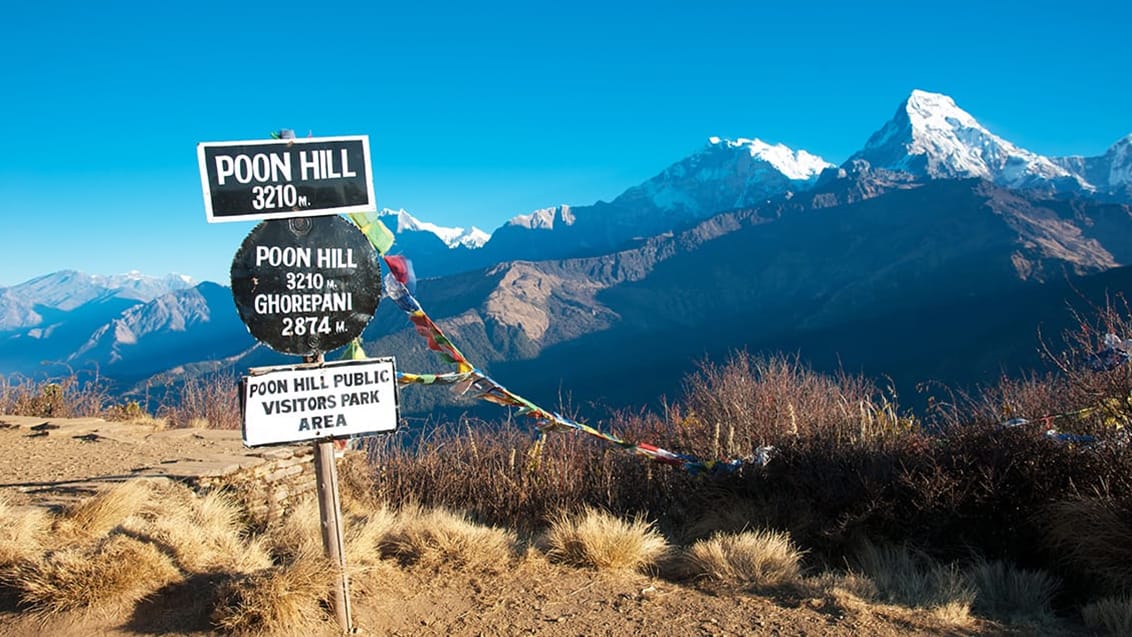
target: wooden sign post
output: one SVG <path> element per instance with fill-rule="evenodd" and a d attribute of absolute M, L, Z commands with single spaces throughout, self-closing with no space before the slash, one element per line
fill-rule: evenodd
<path fill-rule="evenodd" d="M 325 555 L 338 570 L 335 589 L 332 596 L 336 621 L 345 634 L 353 631 L 352 615 L 341 508 L 333 440 L 324 439 L 314 442 L 314 458 L 322 540 Z M 316 356 L 306 358 L 305 362 L 319 364 L 324 363 L 322 353 Z"/>
<path fill-rule="evenodd" d="M 245 445 L 250 447 L 313 440 L 322 540 L 325 554 L 338 571 L 333 597 L 336 622 L 344 633 L 353 630 L 334 441 L 396 429 L 399 417 L 393 358 L 325 363 L 324 353 L 357 339 L 374 315 L 381 293 L 381 274 L 376 252 L 359 229 L 336 215 L 347 211 L 375 211 L 367 136 L 281 140 L 198 144 L 198 154 L 208 222 L 261 219 L 237 251 L 231 267 L 233 297 L 242 320 L 255 338 L 278 352 L 303 356 L 303 364 L 252 369 L 241 381 L 240 398 Z"/>

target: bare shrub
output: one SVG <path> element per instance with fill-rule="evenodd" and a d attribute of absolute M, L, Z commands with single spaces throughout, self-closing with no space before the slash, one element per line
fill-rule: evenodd
<path fill-rule="evenodd" d="M 728 584 L 754 588 L 771 587 L 798 581 L 801 575 L 801 559 L 804 553 L 796 547 L 787 533 L 763 529 L 735 534 L 720 534 L 697 542 L 685 551 L 683 558 L 693 576 Z"/>
<path fill-rule="evenodd" d="M 630 515 L 645 510 L 676 510 L 674 500 L 694 499 L 699 482 L 683 472 L 657 466 L 583 435 L 549 434 L 544 440 L 514 426 L 468 421 L 424 431 L 411 445 L 395 435 L 379 440 L 371 450 L 373 488 L 376 499 L 394 504 L 410 502 L 466 510 L 485 523 L 510 527 L 521 533 L 539 532 L 556 512 L 592 506 Z M 653 428 L 661 428 L 653 417 L 624 421 L 616 433 L 629 440 L 658 441 Z"/>
<path fill-rule="evenodd" d="M 1043 624 L 1051 622 L 1053 618 L 1051 602 L 1059 586 L 1058 581 L 1046 572 L 1019 568 L 1000 560 L 978 560 L 965 570 L 967 578 L 976 591 L 973 609 L 982 615 L 1015 623 L 1021 622 Z"/>
<path fill-rule="evenodd" d="M 575 515 L 563 514 L 554 519 L 545 537 L 548 557 L 552 560 L 576 566 L 593 568 L 599 570 L 618 570 L 639 571 L 655 567 L 660 559 L 667 555 L 670 548 L 663 536 L 658 533 L 652 525 L 639 517 L 626 521 L 599 510 L 588 508 Z"/>
<path fill-rule="evenodd" d="M 238 403 L 238 383 L 235 375 L 218 373 L 205 376 L 188 379 L 180 387 L 176 404 L 163 407 L 158 415 L 167 419 L 172 427 L 181 427 L 225 429 L 238 429 L 243 425 Z"/>
<path fill-rule="evenodd" d="M 1085 625 L 1093 630 L 1114 636 L 1124 636 L 1132 634 L 1132 596 L 1124 595 L 1122 596 L 1108 597 L 1089 603 L 1082 607 L 1081 612 Z"/>
<path fill-rule="evenodd" d="M 680 422 L 688 448 L 711 457 L 739 457 L 751 455 L 759 446 L 780 444 L 785 440 L 796 438 L 820 438 L 835 442 L 848 442 L 895 434 L 910 427 L 911 419 L 900 415 L 892 393 L 882 393 L 866 377 L 843 374 L 831 376 L 816 373 L 794 356 L 757 357 L 740 350 L 721 365 L 705 361 L 685 381 L 684 403 L 688 411 Z"/>
<path fill-rule="evenodd" d="M 512 531 L 475 524 L 464 515 L 443 509 L 426 509 L 406 504 L 399 513 L 396 525 L 385 541 L 383 550 L 409 564 L 438 570 L 460 569 L 494 571 L 510 563 L 516 552 L 517 538 Z"/>
<path fill-rule="evenodd" d="M 114 609 L 125 608 L 169 583 L 178 579 L 180 575 L 167 556 L 155 546 L 121 534 L 113 534 L 94 543 L 49 552 L 40 558 L 20 562 L 8 574 L 9 586 L 17 590 L 21 602 L 33 612 L 47 614 L 94 608 Z"/>
<path fill-rule="evenodd" d="M 0 376 L 0 413 L 29 416 L 66 418 L 98 416 L 102 414 L 110 400 L 107 389 L 96 374 L 93 379 L 82 381 L 75 372 L 65 377 L 46 380 L 36 380 L 17 377 L 13 378 Z"/>

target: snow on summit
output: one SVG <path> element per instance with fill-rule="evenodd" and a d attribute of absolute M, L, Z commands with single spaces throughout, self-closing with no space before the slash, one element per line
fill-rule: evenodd
<path fill-rule="evenodd" d="M 758 204 L 772 197 L 805 189 L 812 185 L 824 169 L 834 165 L 804 150 L 796 151 L 782 144 L 773 145 L 756 138 L 731 140 L 712 136 L 699 151 L 670 166 L 654 177 L 620 195 L 613 203 L 627 210 L 666 212 L 692 219 L 701 219 L 711 214 Z"/>
<path fill-rule="evenodd" d="M 919 90 L 914 90 L 897 111 L 894 117 L 870 137 L 864 148 L 849 160 L 865 159 L 872 167 L 905 172 L 933 178 L 983 178 L 1008 187 L 1028 187 L 1045 184 L 1057 180 L 1081 189 L 1090 187 L 1077 176 L 1048 158 L 1018 147 L 990 132 L 946 95 Z"/>
<path fill-rule="evenodd" d="M 723 139 L 719 137 L 712 137 L 708 139 L 710 145 L 722 145 L 728 148 L 746 149 L 752 158 L 760 159 L 770 164 L 789 179 L 799 181 L 809 180 L 820 174 L 822 170 L 834 166 L 821 158 L 804 150 L 795 151 L 781 143 L 773 145 L 767 143 L 757 138 L 753 139 L 740 138 L 735 140 Z"/>
<path fill-rule="evenodd" d="M 406 231 L 420 231 L 432 233 L 439 238 L 450 248 L 461 246 L 469 248 L 480 248 L 491 238 L 489 234 L 473 226 L 466 230 L 460 227 L 444 227 L 428 222 L 420 221 L 403 209 L 395 210 L 383 209 L 380 216 L 385 217 L 396 217 L 395 233 L 400 233 Z"/>

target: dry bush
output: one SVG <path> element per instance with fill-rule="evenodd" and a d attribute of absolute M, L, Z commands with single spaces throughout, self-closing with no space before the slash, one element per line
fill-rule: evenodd
<path fill-rule="evenodd" d="M 928 609 L 940 619 L 954 623 L 964 623 L 969 617 L 969 611 L 976 595 L 962 573 L 955 565 L 944 565 L 933 560 L 925 554 L 905 546 L 890 546 L 880 547 L 866 542 L 858 552 L 856 561 L 859 569 L 874 582 L 878 592 L 878 601 L 897 604 L 906 607 Z"/>
<path fill-rule="evenodd" d="M 796 547 L 787 533 L 762 529 L 736 534 L 719 534 L 693 544 L 682 556 L 693 576 L 728 584 L 754 588 L 770 587 L 797 582 L 801 576 L 801 560 L 804 553 Z"/>
<path fill-rule="evenodd" d="M 377 500 L 395 504 L 418 501 L 421 505 L 466 510 L 485 523 L 513 528 L 524 535 L 540 531 L 557 512 L 591 506 L 629 515 L 644 511 L 679 511 L 676 501 L 694 500 L 701 482 L 683 472 L 653 465 L 587 436 L 565 433 L 548 434 L 544 440 L 514 426 L 465 421 L 421 433 L 420 437 L 409 444 L 401 435 L 382 438 L 371 449 L 373 491 Z M 659 438 L 645 428 L 653 422 L 641 420 L 626 423 L 617 433 L 627 439 L 654 442 Z"/>
<path fill-rule="evenodd" d="M 199 574 L 218 572 L 231 573 L 250 573 L 270 566 L 272 562 L 261 538 L 250 536 L 242 521 L 242 510 L 223 492 L 213 492 L 200 496 L 181 484 L 169 483 L 159 486 L 151 486 L 153 497 L 141 511 L 123 525 L 123 529 L 140 538 L 162 547 L 170 554 L 179 568 L 188 573 Z"/>
<path fill-rule="evenodd" d="M 1132 338 L 1132 310 L 1124 299 L 1110 300 L 1105 305 L 1092 307 L 1088 315 L 1076 313 L 1076 327 L 1062 334 L 1062 344 L 1055 346 L 1043 341 L 1044 357 L 1055 369 L 1044 373 L 1030 373 L 1014 378 L 1004 376 L 993 386 L 984 388 L 976 394 L 961 394 L 958 398 L 961 407 L 952 411 L 945 420 L 949 426 L 960 426 L 971 423 L 998 424 L 1014 418 L 1030 419 L 1030 427 L 1044 429 L 1053 427 L 1062 432 L 1109 437 L 1132 424 L 1132 364 L 1123 364 L 1104 369 L 1095 355 L 1105 348 L 1104 337 L 1110 333 L 1122 339 Z"/>
<path fill-rule="evenodd" d="M 17 591 L 21 603 L 35 613 L 50 614 L 83 609 L 119 609 L 129 607 L 138 600 L 179 579 L 180 574 L 167 556 L 155 546 L 121 534 L 114 534 L 93 543 L 50 552 L 37 559 L 21 561 L 7 573 L 8 585 Z"/>
<path fill-rule="evenodd" d="M 795 356 L 758 357 L 740 350 L 721 365 L 705 362 L 685 380 L 684 401 L 687 414 L 677 418 L 687 448 L 706 457 L 734 458 L 752 455 L 759 446 L 776 445 L 793 438 L 820 438 L 836 444 L 892 435 L 911 427 L 911 419 L 900 416 L 891 392 L 882 393 L 866 377 L 843 374 L 828 376 L 814 372 Z"/>
<path fill-rule="evenodd" d="M 238 429 L 243 425 L 238 402 L 238 383 L 235 376 L 228 374 L 213 374 L 186 380 L 179 390 L 177 404 L 161 407 L 158 415 L 169 421 L 171 427 L 194 428 Z"/>
<path fill-rule="evenodd" d="M 1092 306 L 1087 314 L 1076 313 L 1077 328 L 1063 334 L 1063 348 L 1055 354 L 1046 349 L 1047 356 L 1065 377 L 1071 390 L 1070 394 L 1066 396 L 1067 402 L 1078 403 L 1095 408 L 1095 413 L 1090 414 L 1095 424 L 1102 428 L 1124 427 L 1132 423 L 1132 364 L 1115 365 L 1110 369 L 1101 369 L 1093 355 L 1103 349 L 1105 335 L 1112 334 L 1121 339 L 1132 339 L 1132 309 L 1126 299 L 1120 296 L 1106 300 L 1105 306 Z"/>
<path fill-rule="evenodd" d="M 383 543 L 383 552 L 393 555 L 405 563 L 438 570 L 449 569 L 460 569 L 494 571 L 508 564 L 516 554 L 517 539 L 513 531 L 472 523 L 465 515 L 442 509 L 424 509 L 414 505 L 404 505 L 398 514 L 396 524 Z"/>
<path fill-rule="evenodd" d="M 1105 598 L 1089 603 L 1082 607 L 1081 612 L 1085 625 L 1092 630 L 1116 637 L 1132 635 L 1132 596 L 1125 595 Z"/>
<path fill-rule="evenodd" d="M 97 416 L 102 414 L 110 400 L 108 392 L 96 374 L 91 380 L 82 381 L 76 372 L 62 378 L 39 381 L 20 377 L 12 378 L 0 376 L 0 413 L 26 416 L 63 418 Z"/>
<path fill-rule="evenodd" d="M 288 631 L 297 635 L 325 625 L 327 617 L 323 609 L 332 589 L 336 569 L 323 558 L 320 550 L 316 553 L 308 553 L 296 556 L 287 564 L 275 566 L 231 579 L 223 583 L 217 592 L 217 603 L 211 615 L 212 626 L 220 631 L 241 633 L 270 634 Z"/>
<path fill-rule="evenodd" d="M 576 566 L 593 568 L 599 570 L 618 570 L 639 571 L 653 568 L 671 551 L 668 543 L 652 524 L 639 517 L 626 521 L 600 510 L 587 508 L 577 515 L 562 514 L 552 521 L 544 540 L 547 547 L 547 555 L 552 560 Z"/>
<path fill-rule="evenodd" d="M 1132 502 L 1126 495 L 1120 500 L 1110 497 L 1077 498 L 1056 502 L 1048 506 L 1040 517 L 1044 527 L 1047 546 L 1060 562 L 1080 577 L 1085 577 L 1102 585 L 1105 590 L 1113 592 L 1132 588 Z"/>
<path fill-rule="evenodd" d="M 972 607 L 978 614 L 1015 623 L 1021 622 L 1043 624 L 1051 622 L 1053 618 L 1051 604 L 1059 586 L 1058 581 L 1048 573 L 1018 568 L 1001 560 L 979 560 L 966 569 L 966 577 L 977 593 Z"/>

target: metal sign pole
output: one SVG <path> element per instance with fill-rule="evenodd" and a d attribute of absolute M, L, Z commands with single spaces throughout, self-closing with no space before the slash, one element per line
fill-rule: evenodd
<path fill-rule="evenodd" d="M 353 629 L 349 590 L 349 579 L 347 569 L 338 481 L 333 440 L 321 439 L 314 442 L 314 458 L 319 506 L 322 538 L 325 555 L 337 569 L 336 585 L 332 595 L 336 620 L 343 633 L 351 633 Z M 320 352 L 317 356 L 303 358 L 306 363 L 323 363 L 323 356 Z"/>

